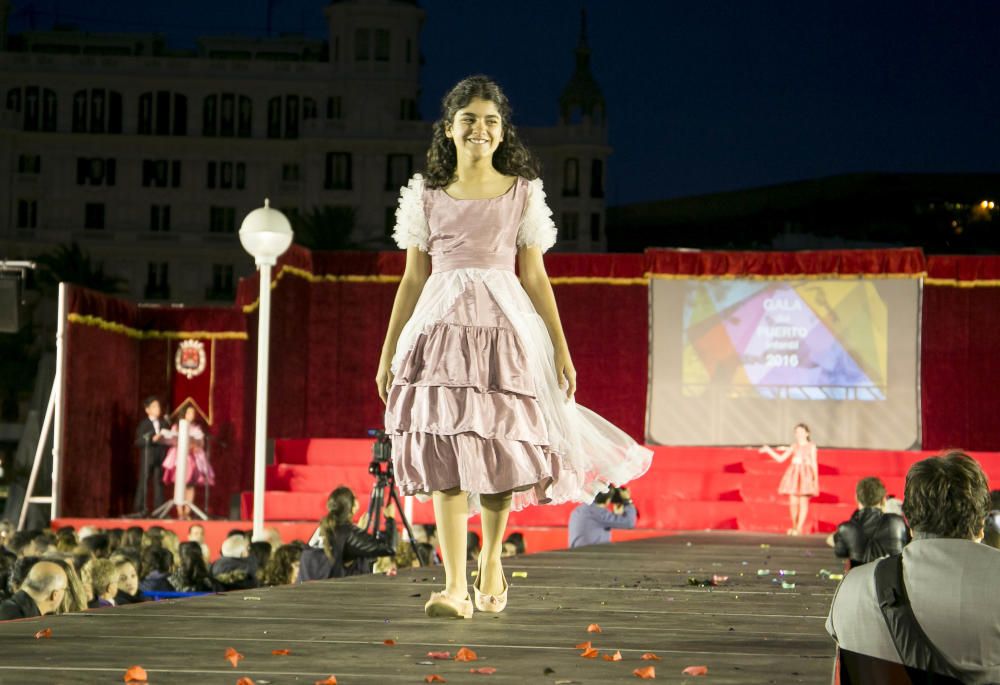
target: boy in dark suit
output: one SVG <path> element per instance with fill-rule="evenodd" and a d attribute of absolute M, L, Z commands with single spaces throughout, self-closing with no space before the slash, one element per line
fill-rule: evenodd
<path fill-rule="evenodd" d="M 149 397 L 143 402 L 146 415 L 140 422 L 136 430 L 135 446 L 139 447 L 140 463 L 139 485 L 135 493 L 133 509 L 136 514 L 145 515 L 149 513 L 147 502 L 148 481 L 151 475 L 154 488 L 154 506 L 158 506 L 163 500 L 162 463 L 166 454 L 167 447 L 163 434 L 168 428 L 161 418 L 162 409 L 159 400 L 155 397 Z"/>

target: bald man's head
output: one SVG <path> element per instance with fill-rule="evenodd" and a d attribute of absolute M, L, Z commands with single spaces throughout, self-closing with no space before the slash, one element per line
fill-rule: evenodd
<path fill-rule="evenodd" d="M 41 614 L 53 613 L 60 605 L 68 585 L 68 581 L 65 571 L 58 565 L 48 561 L 40 561 L 33 566 L 20 589 L 26 592 L 34 600 Z"/>

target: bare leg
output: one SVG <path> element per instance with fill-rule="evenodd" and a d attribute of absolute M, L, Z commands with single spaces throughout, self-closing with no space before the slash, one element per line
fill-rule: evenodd
<path fill-rule="evenodd" d="M 434 491 L 433 502 L 446 579 L 445 593 L 457 600 L 465 599 L 468 594 L 466 571 L 468 502 L 467 493 L 457 488 L 445 491 Z"/>
<path fill-rule="evenodd" d="M 503 582 L 501 560 L 502 546 L 512 498 L 511 492 L 496 494 L 480 495 L 482 510 L 482 566 L 480 570 L 482 577 L 479 582 L 479 591 L 485 594 L 499 595 L 503 590 Z"/>
<path fill-rule="evenodd" d="M 804 496 L 799 498 L 799 514 L 795 526 L 799 534 L 802 534 L 803 532 L 807 517 L 809 505 L 809 498 Z"/>
<path fill-rule="evenodd" d="M 797 497 L 793 495 L 789 495 L 789 504 L 790 516 L 792 527 L 788 530 L 788 534 L 792 534 L 792 532 L 795 528 L 798 515 L 798 504 Z"/>

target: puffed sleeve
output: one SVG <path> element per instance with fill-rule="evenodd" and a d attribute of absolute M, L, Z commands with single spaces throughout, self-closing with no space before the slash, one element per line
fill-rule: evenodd
<path fill-rule="evenodd" d="M 555 244 L 557 236 L 557 229 L 551 217 L 552 213 L 545 200 L 546 196 L 543 187 L 542 178 L 536 178 L 528 183 L 528 195 L 525 207 L 518 230 L 516 242 L 518 247 L 537 246 L 543 253 Z"/>
<path fill-rule="evenodd" d="M 417 247 L 423 252 L 428 252 L 429 227 L 424 209 L 423 200 L 424 180 L 421 174 L 417 173 L 410 178 L 406 187 L 401 187 L 396 214 L 396 223 L 393 233 L 393 238 L 399 248 L 406 249 L 411 246 Z"/>

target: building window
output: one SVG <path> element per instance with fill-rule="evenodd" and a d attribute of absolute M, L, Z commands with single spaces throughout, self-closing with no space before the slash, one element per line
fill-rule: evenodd
<path fill-rule="evenodd" d="M 152 205 L 150 209 L 150 230 L 154 232 L 170 232 L 170 227 L 171 209 L 169 205 Z"/>
<path fill-rule="evenodd" d="M 392 238 L 396 222 L 396 213 L 397 205 L 392 205 L 385 208 L 384 221 L 384 236 L 387 238 Z"/>
<path fill-rule="evenodd" d="M 355 56 L 355 61 L 368 61 L 370 58 L 370 30 L 366 28 L 359 28 L 355 30 L 354 38 Z"/>
<path fill-rule="evenodd" d="M 603 160 L 597 159 L 593 159 L 591 167 L 591 179 L 590 196 L 593 198 L 604 198 L 603 170 Z"/>
<path fill-rule="evenodd" d="M 249 138 L 252 134 L 252 101 L 250 97 L 228 93 L 210 95 L 205 98 L 203 104 L 203 135 L 210 137 L 216 136 Z"/>
<path fill-rule="evenodd" d="M 57 108 L 58 100 L 54 90 L 32 86 L 13 89 L 7 92 L 7 109 L 23 113 L 23 127 L 25 131 L 39 131 L 52 132 L 56 131 L 57 119 Z"/>
<path fill-rule="evenodd" d="M 412 173 L 412 155 L 406 154 L 389 154 L 387 158 L 386 190 L 397 192 L 402 186 L 406 186 L 409 179 Z"/>
<path fill-rule="evenodd" d="M 295 95 L 285 96 L 285 125 L 284 138 L 297 138 L 299 133 L 299 123 L 300 119 L 299 102 L 299 97 Z"/>
<path fill-rule="evenodd" d="M 27 174 L 40 174 L 41 168 L 40 155 L 33 155 L 21 154 L 18 158 L 18 173 Z"/>
<path fill-rule="evenodd" d="M 210 209 L 210 232 L 215 233 L 235 233 L 235 208 L 229 207 L 212 206 Z"/>
<path fill-rule="evenodd" d="M 298 138 L 300 120 L 303 116 L 300 106 L 300 99 L 298 95 L 274 96 L 268 102 L 268 114 L 267 137 L 272 138 Z M 315 117 L 316 107 L 315 101 L 310 98 L 303 98 L 303 105 L 311 111 Z"/>
<path fill-rule="evenodd" d="M 564 212 L 562 215 L 562 226 L 560 232 L 560 240 L 575 241 L 578 239 L 579 215 L 577 212 Z"/>
<path fill-rule="evenodd" d="M 187 97 L 181 94 L 172 93 L 168 91 L 156 91 L 141 94 L 139 100 L 139 118 L 138 133 L 146 135 L 187 135 Z"/>
<path fill-rule="evenodd" d="M 232 265 L 226 264 L 212 264 L 212 283 L 208 295 L 210 299 L 222 299 L 231 298 L 234 293 L 234 269 Z"/>
<path fill-rule="evenodd" d="M 406 63 L 410 64 L 412 60 L 412 40 L 409 38 L 406 39 L 405 59 Z"/>
<path fill-rule="evenodd" d="M 326 117 L 329 119 L 337 120 L 342 119 L 342 96 L 331 96 L 327 98 Z"/>
<path fill-rule="evenodd" d="M 120 92 L 102 89 L 78 90 L 73 96 L 72 133 L 105 133 L 118 134 L 122 133 L 122 96 Z"/>
<path fill-rule="evenodd" d="M 177 160 L 143 160 L 142 167 L 142 186 L 147 187 L 153 187 L 164 188 L 168 187 L 177 188 L 181 186 L 181 162 Z"/>
<path fill-rule="evenodd" d="M 579 195 L 579 164 L 577 158 L 567 158 L 564 163 L 563 192 L 563 197 L 575 197 Z"/>
<path fill-rule="evenodd" d="M 97 230 L 105 228 L 105 205 L 102 203 L 85 203 L 85 209 L 84 228 Z"/>
<path fill-rule="evenodd" d="M 168 262 L 148 262 L 147 271 L 147 282 L 145 288 L 145 299 L 168 299 L 170 294 Z"/>
<path fill-rule="evenodd" d="M 246 177 L 246 164 L 242 162 L 235 163 L 231 162 L 218 162 L 212 161 L 208 162 L 207 173 L 207 187 L 210 189 L 220 188 L 221 189 L 245 189 Z"/>
<path fill-rule="evenodd" d="M 418 111 L 417 102 L 414 98 L 404 98 L 400 100 L 400 109 L 399 116 L 401 120 L 416 120 L 420 119 Z"/>
<path fill-rule="evenodd" d="M 601 236 L 601 213 L 595 212 L 590 214 L 590 240 L 595 243 L 600 242 Z"/>
<path fill-rule="evenodd" d="M 390 32 L 385 29 L 374 29 L 375 44 L 374 57 L 375 61 L 379 61 L 386 62 L 390 60 Z"/>
<path fill-rule="evenodd" d="M 38 205 L 37 200 L 18 199 L 17 204 L 17 228 L 37 228 L 37 209 Z"/>
<path fill-rule="evenodd" d="M 99 158 L 77 158 L 77 176 L 76 180 L 78 185 L 100 185 L 115 186 L 116 160 L 112 158 L 105 159 Z"/>
<path fill-rule="evenodd" d="M 302 116 L 303 120 L 317 118 L 317 105 L 315 99 L 306 97 L 302 100 Z"/>
<path fill-rule="evenodd" d="M 282 165 L 282 182 L 296 182 L 300 181 L 300 167 L 298 163 L 287 163 Z"/>
<path fill-rule="evenodd" d="M 352 162 L 351 153 L 341 152 L 328 152 L 326 156 L 324 188 L 331 189 L 350 190 L 352 187 Z"/>

